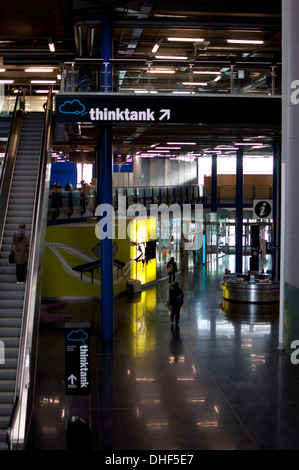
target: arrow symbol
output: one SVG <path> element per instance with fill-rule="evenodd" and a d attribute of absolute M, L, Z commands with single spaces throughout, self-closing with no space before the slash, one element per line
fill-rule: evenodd
<path fill-rule="evenodd" d="M 159 119 L 160 121 L 166 117 L 168 121 L 170 118 L 170 109 L 162 109 L 159 111 L 163 113 L 160 117 Z"/>
<path fill-rule="evenodd" d="M 77 379 L 74 375 L 72 375 L 68 377 L 68 381 L 69 379 L 71 381 L 71 385 L 74 385 L 74 381 L 78 380 Z"/>

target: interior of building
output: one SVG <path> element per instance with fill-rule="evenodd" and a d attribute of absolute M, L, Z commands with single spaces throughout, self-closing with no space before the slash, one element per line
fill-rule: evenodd
<path fill-rule="evenodd" d="M 297 297 L 288 283 L 287 309 L 282 301 L 282 132 L 282 2 L 261 2 L 212 1 L 123 0 L 59 0 L 40 2 L 15 0 L 11 5 L 1 6 L 0 35 L 0 450 L 64 450 L 77 449 L 113 451 L 256 450 L 298 450 L 298 368 L 293 349 L 299 334 L 294 306 Z M 19 281 L 15 234 L 24 223 L 29 237 L 26 277 Z M 177 318 L 172 301 L 176 281 L 185 294 Z M 171 257 L 176 261 L 175 274 L 167 269 Z M 9 253 L 14 250 L 15 262 L 9 262 Z"/>

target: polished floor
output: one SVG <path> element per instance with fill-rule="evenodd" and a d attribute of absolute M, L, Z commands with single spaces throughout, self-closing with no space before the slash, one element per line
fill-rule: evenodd
<path fill-rule="evenodd" d="M 232 256 L 225 256 L 204 266 L 182 267 L 177 279 L 184 291 L 185 300 L 178 329 L 171 324 L 167 305 L 168 281 L 166 274 L 156 283 L 132 298 L 123 297 L 115 300 L 115 336 L 112 342 L 102 342 L 100 332 L 100 308 L 98 302 L 72 303 L 55 307 L 54 314 L 69 314 L 73 322 L 88 321 L 92 328 L 92 385 L 91 396 L 77 403 L 65 395 L 64 372 L 64 324 L 41 322 L 35 403 L 27 446 L 27 450 L 64 450 L 74 448 L 78 450 L 245 450 L 299 450 L 299 365 L 293 365 L 288 354 L 278 350 L 278 311 L 273 305 L 263 311 L 248 311 L 241 305 L 223 304 L 219 284 L 225 269 L 235 262 Z M 73 415 L 82 426 L 71 433 L 69 425 Z"/>

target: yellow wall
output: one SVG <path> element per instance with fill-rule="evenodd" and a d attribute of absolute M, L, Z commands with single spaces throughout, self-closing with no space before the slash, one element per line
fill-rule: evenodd
<path fill-rule="evenodd" d="M 87 272 L 82 275 L 82 280 L 80 274 L 71 268 L 97 259 L 92 250 L 100 241 L 96 236 L 95 230 L 96 222 L 85 223 L 85 222 L 47 227 L 43 277 L 42 298 L 99 298 L 101 294 L 101 269 L 93 273 L 93 284 L 91 274 Z M 137 248 L 132 242 L 139 243 L 144 250 L 144 243 L 150 239 L 150 229 L 155 223 L 155 219 L 140 220 L 134 220 L 129 223 L 128 233 L 131 235 L 124 239 L 115 238 L 118 249 L 115 258 L 125 263 L 124 269 L 120 270 L 114 269 L 114 296 L 127 291 L 127 279 L 138 279 L 144 284 L 156 279 L 156 260 L 151 260 L 148 264 L 141 261 L 134 261 L 140 253 Z"/>

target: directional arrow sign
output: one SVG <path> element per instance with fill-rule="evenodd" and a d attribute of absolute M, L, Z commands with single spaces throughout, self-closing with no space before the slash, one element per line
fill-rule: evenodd
<path fill-rule="evenodd" d="M 160 122 L 162 120 L 166 117 L 168 121 L 170 118 L 170 109 L 162 109 L 159 111 L 163 113 L 159 118 Z"/>
<path fill-rule="evenodd" d="M 72 375 L 68 377 L 68 381 L 70 381 L 71 385 L 74 385 L 75 381 L 77 381 L 77 378 L 73 375 Z"/>

